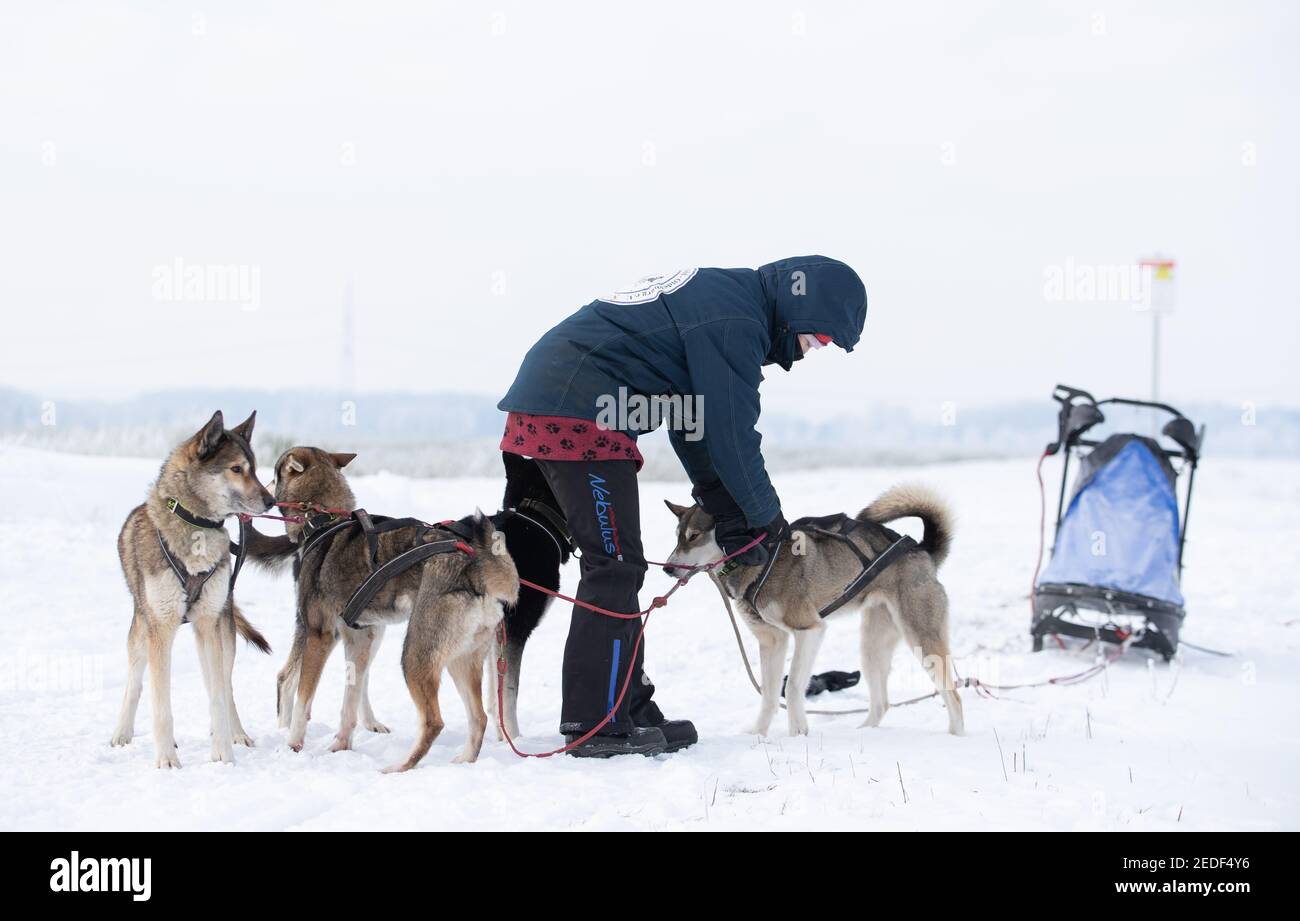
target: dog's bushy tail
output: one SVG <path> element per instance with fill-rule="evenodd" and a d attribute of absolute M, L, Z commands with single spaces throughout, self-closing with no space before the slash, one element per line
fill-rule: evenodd
<path fill-rule="evenodd" d="M 942 564 L 949 552 L 953 536 L 953 515 L 947 504 L 938 494 L 928 487 L 920 484 L 902 484 L 891 487 L 857 515 L 858 519 L 884 525 L 897 519 L 907 517 L 918 517 L 923 521 L 924 531 L 920 547 L 930 555 L 936 568 Z"/>
<path fill-rule="evenodd" d="M 233 612 L 237 632 L 251 645 L 255 647 L 265 654 L 271 654 L 271 649 L 269 643 L 259 630 L 243 617 L 237 606 Z"/>
<path fill-rule="evenodd" d="M 246 554 L 249 561 L 263 568 L 277 572 L 290 563 L 298 546 L 286 535 L 271 536 L 263 534 L 251 525 L 245 529 Z"/>

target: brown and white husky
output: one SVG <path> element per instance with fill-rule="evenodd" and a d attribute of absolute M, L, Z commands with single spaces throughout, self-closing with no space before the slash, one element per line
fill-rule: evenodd
<path fill-rule="evenodd" d="M 432 536 L 415 525 L 378 533 L 374 559 L 364 532 L 354 522 L 321 520 L 320 529 L 341 522 L 344 526 L 331 535 L 326 532 L 305 552 L 314 525 L 289 522 L 284 536 L 250 539 L 250 557 L 261 564 L 294 563 L 297 602 L 294 642 L 277 682 L 277 709 L 281 726 L 288 726 L 288 745 L 297 752 L 303 748 L 311 706 L 324 666 L 337 640 L 342 637 L 348 663 L 342 713 L 331 751 L 349 749 L 358 720 L 370 731 L 388 732 L 373 716 L 368 697 L 368 674 L 386 625 L 409 621 L 402 653 L 402 671 L 421 720 L 419 736 L 406 760 L 386 770 L 407 771 L 422 759 L 444 726 L 437 697 L 444 669 L 450 673 L 465 706 L 469 729 L 465 746 L 453 761 L 474 761 L 479 754 L 487 721 L 482 698 L 483 665 L 505 605 L 514 605 L 519 591 L 518 573 L 490 519 L 478 513 L 462 521 L 472 553 L 453 552 L 434 556 L 388 580 L 361 613 L 356 627 L 348 627 L 339 616 L 357 588 L 379 567 Z M 286 450 L 276 463 L 275 494 L 278 501 L 352 510 L 356 502 L 342 470 L 356 455 L 331 453 L 315 447 L 299 446 Z"/>

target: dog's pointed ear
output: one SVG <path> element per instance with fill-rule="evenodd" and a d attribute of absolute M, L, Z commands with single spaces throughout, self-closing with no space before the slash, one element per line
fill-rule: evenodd
<path fill-rule="evenodd" d="M 214 452 L 225 432 L 223 413 L 219 410 L 214 413 L 210 419 L 191 439 L 193 451 L 198 459 L 205 459 Z"/>
<path fill-rule="evenodd" d="M 347 466 L 358 455 L 354 453 L 330 453 L 330 457 L 337 467 L 341 469 Z"/>
<path fill-rule="evenodd" d="M 256 416 L 256 410 L 254 410 L 246 420 L 230 430 L 245 440 L 251 442 Z"/>
<path fill-rule="evenodd" d="M 286 471 L 290 473 L 300 473 L 304 471 L 304 466 L 295 456 L 292 452 L 287 452 L 282 459 L 285 466 Z"/>
<path fill-rule="evenodd" d="M 668 509 L 679 519 L 683 517 L 686 513 L 690 511 L 691 507 L 677 505 L 666 499 L 664 501 Z"/>
<path fill-rule="evenodd" d="M 492 519 L 485 515 L 479 507 L 476 507 L 472 517 L 473 530 L 477 538 L 483 540 L 488 540 L 495 529 Z"/>

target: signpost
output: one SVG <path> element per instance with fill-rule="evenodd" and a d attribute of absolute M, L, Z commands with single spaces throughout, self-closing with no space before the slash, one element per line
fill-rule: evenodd
<path fill-rule="evenodd" d="M 1173 259 L 1157 255 L 1139 260 L 1146 309 L 1151 313 L 1152 323 L 1151 402 L 1159 402 L 1160 354 L 1160 327 L 1162 314 L 1174 312 L 1176 300 L 1175 269 L 1176 263 Z"/>

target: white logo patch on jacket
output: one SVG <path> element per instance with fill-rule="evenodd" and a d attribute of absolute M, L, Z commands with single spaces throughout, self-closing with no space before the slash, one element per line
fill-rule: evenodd
<path fill-rule="evenodd" d="M 627 288 L 618 290 L 608 296 L 597 298 L 604 303 L 629 305 L 650 302 L 665 294 L 674 292 L 691 280 L 697 272 L 697 268 L 677 270 L 671 273 L 646 276 Z"/>

